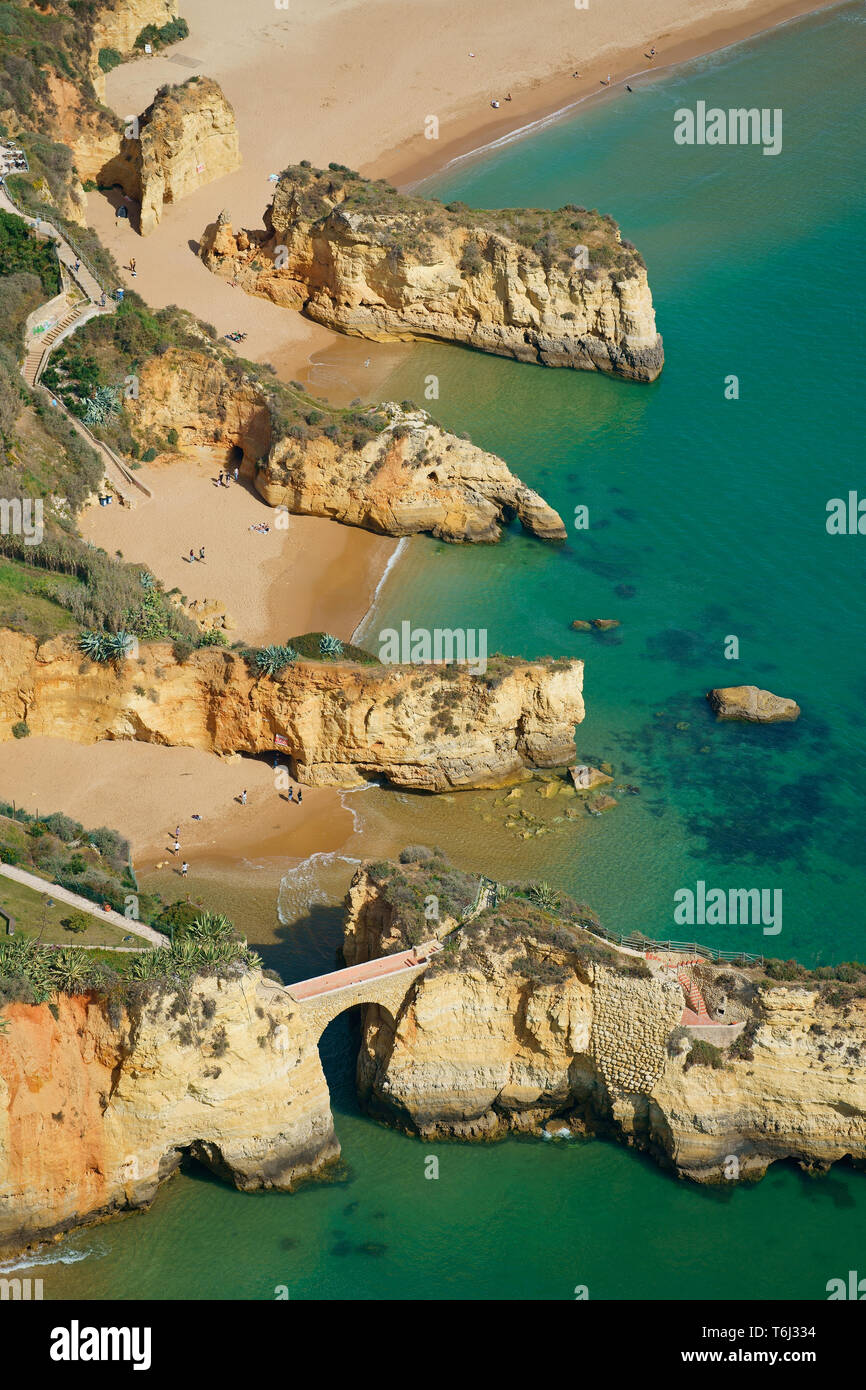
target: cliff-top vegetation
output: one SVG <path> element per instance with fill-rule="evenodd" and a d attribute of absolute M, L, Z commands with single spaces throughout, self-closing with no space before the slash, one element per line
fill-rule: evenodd
<path fill-rule="evenodd" d="M 612 269 L 625 278 L 638 274 L 645 264 L 633 244 L 621 240 L 617 224 L 611 216 L 572 203 L 557 209 L 476 209 L 456 200 L 443 205 L 441 200 L 400 193 L 384 180 L 371 180 L 336 162 L 326 170 L 314 168 L 307 160 L 286 168 L 281 174 L 282 196 L 277 195 L 277 206 L 285 206 L 292 221 L 309 224 L 323 224 L 336 208 L 356 216 L 358 230 L 377 240 L 398 258 L 426 262 L 437 257 L 437 241 L 455 232 L 501 237 L 517 244 L 525 258 L 549 268 L 557 264 L 565 273 L 573 270 L 577 245 L 587 247 L 589 265 L 583 273 L 593 279 Z M 461 269 L 469 276 L 483 269 L 485 247 L 470 235 L 464 246 Z"/>
<path fill-rule="evenodd" d="M 188 989 L 194 978 L 235 978 L 261 968 L 261 958 L 240 939 L 231 922 L 223 915 L 201 910 L 186 932 L 168 946 L 126 954 L 94 953 L 73 947 L 49 948 L 20 935 L 0 942 L 0 1008 L 12 1002 L 49 1005 L 59 995 L 94 995 L 104 1001 L 114 1026 L 119 1025 L 123 1009 L 135 1009 L 155 996 L 175 996 L 178 1014 L 188 1010 Z"/>
<path fill-rule="evenodd" d="M 400 862 L 380 861 L 366 865 L 367 874 L 395 915 L 393 921 L 405 946 L 416 945 L 436 934 L 443 940 L 444 950 L 433 959 L 429 970 L 434 973 L 476 967 L 486 974 L 497 957 L 509 956 L 509 969 L 538 983 L 564 982 L 569 972 L 561 959 L 564 954 L 579 964 L 602 963 L 625 974 L 649 975 L 645 963 L 615 952 L 589 933 L 600 924 L 594 911 L 544 882 L 534 881 L 496 884 L 496 905 L 489 905 L 468 921 L 462 918 L 477 905 L 481 877 L 454 868 L 439 849 L 411 845 L 400 854 Z M 443 936 L 441 925 L 448 917 L 459 923 Z M 435 903 L 436 917 L 427 916 L 431 901 Z"/>

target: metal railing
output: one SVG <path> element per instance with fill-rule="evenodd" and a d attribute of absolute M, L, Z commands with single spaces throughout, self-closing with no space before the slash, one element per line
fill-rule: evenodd
<path fill-rule="evenodd" d="M 78 261 L 85 267 L 107 297 L 114 300 L 115 294 L 114 290 L 106 285 L 104 276 L 96 270 L 94 266 L 70 237 L 66 231 L 60 228 L 46 215 L 30 212 L 9 186 L 8 178 L 4 176 L 2 187 L 7 197 L 21 217 L 35 222 L 38 218 L 39 223 L 51 228 L 57 237 L 67 245 Z"/>
<path fill-rule="evenodd" d="M 614 944 L 637 951 L 662 950 L 678 953 L 696 955 L 717 963 L 727 963 L 749 965 L 764 965 L 764 955 L 750 953 L 745 951 L 727 951 L 708 947 L 700 943 L 652 939 L 634 931 L 628 934 L 616 933 L 599 925 L 587 926 L 583 924 L 585 930 Z"/>

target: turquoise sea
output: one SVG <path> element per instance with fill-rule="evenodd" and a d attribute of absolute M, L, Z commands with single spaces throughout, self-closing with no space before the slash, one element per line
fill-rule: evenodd
<path fill-rule="evenodd" d="M 423 189 L 478 206 L 580 204 L 612 213 L 645 257 L 668 360 L 652 386 L 524 365 L 436 345 L 415 346 L 387 385 L 388 397 L 423 399 L 425 377 L 439 377 L 438 419 L 496 453 L 569 519 L 585 504 L 591 527 L 552 547 L 511 531 L 498 547 L 461 548 L 414 539 L 383 585 L 365 640 L 406 618 L 420 626 L 488 628 L 490 651 L 585 657 L 587 716 L 576 737 L 582 758 L 613 763 L 617 778 L 641 788 L 604 817 L 549 825 L 544 836 L 514 840 L 489 793 L 432 800 L 375 789 L 355 796 L 357 854 L 415 841 L 441 844 L 459 863 L 503 877 L 542 876 L 595 907 L 607 926 L 822 963 L 865 956 L 862 809 L 866 764 L 863 537 L 827 535 L 826 504 L 864 483 L 861 423 L 851 404 L 862 391 L 864 174 L 862 163 L 866 18 L 860 5 L 844 5 L 668 73 L 657 73 L 521 140 L 452 166 Z M 357 1021 L 342 1016 L 322 1039 L 344 1158 L 333 1179 L 290 1195 L 239 1196 L 198 1171 L 167 1186 L 150 1213 L 71 1236 L 42 1269 L 48 1297 L 271 1298 L 280 1284 L 295 1298 L 571 1298 L 580 1284 L 595 1298 L 824 1298 L 827 1280 L 862 1266 L 866 1218 L 866 1176 L 841 1167 L 820 1181 L 779 1166 L 754 1188 L 704 1192 L 670 1178 L 642 1157 L 608 1144 L 518 1139 L 491 1146 L 421 1145 L 360 1116 L 352 1086 Z M 339 903 L 354 865 L 334 857 L 287 868 L 278 909 L 264 871 L 233 892 L 235 914 L 287 979 L 330 965 L 339 935 Z M 752 147 L 681 147 L 673 144 L 674 110 L 697 103 L 783 109 L 783 151 L 775 159 Z M 684 929 L 673 924 L 673 893 L 696 884 L 783 891 L 783 931 L 769 938 L 757 924 Z M 711 685 L 754 683 L 795 698 L 803 709 L 797 725 L 757 728 L 713 723 L 703 695 Z M 572 618 L 618 617 L 622 626 L 602 636 L 571 632 Z M 424 1180 L 426 1154 L 440 1156 L 439 1181 Z M 739 400 L 725 400 L 725 379 L 739 378 Z M 739 638 L 739 660 L 724 658 L 728 637 Z"/>

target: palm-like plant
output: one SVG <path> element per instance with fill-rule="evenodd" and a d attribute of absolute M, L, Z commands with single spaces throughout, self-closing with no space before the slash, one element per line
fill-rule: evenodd
<path fill-rule="evenodd" d="M 331 634 L 325 633 L 320 637 L 319 644 L 320 653 L 324 658 L 335 659 L 343 654 L 344 647 L 342 641 Z"/>
<path fill-rule="evenodd" d="M 197 915 L 189 930 L 189 936 L 201 943 L 209 942 L 213 943 L 232 942 L 236 940 L 233 922 L 223 913 L 218 913 L 204 910 Z"/>
<path fill-rule="evenodd" d="M 53 973 L 58 989 L 66 993 L 72 994 L 83 991 L 89 982 L 90 974 L 90 965 L 81 952 L 73 948 L 66 948 L 54 954 Z"/>
<path fill-rule="evenodd" d="M 554 911 L 559 906 L 560 896 L 546 880 L 529 884 L 528 893 L 531 900 L 539 907 L 548 911 Z"/>
<path fill-rule="evenodd" d="M 105 639 L 106 656 L 101 659 L 119 662 L 125 659 L 129 654 L 134 645 L 135 640 L 134 636 L 125 630 L 122 629 L 116 633 L 108 635 Z"/>
<path fill-rule="evenodd" d="M 154 590 L 156 582 L 154 576 L 148 571 L 144 571 L 139 574 L 140 583 L 143 589 L 148 590 Z"/>

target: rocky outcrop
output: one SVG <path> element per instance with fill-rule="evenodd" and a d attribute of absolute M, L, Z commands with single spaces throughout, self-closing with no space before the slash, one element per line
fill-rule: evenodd
<path fill-rule="evenodd" d="M 279 386 L 286 409 L 292 408 L 294 424 L 256 382 L 217 355 L 172 349 L 142 367 L 138 400 L 126 402 L 135 429 L 149 441 L 173 428 L 178 432 L 180 448 L 207 446 L 227 453 L 239 448 L 259 494 L 272 506 L 284 506 L 291 513 L 324 517 L 396 537 L 426 532 L 448 541 L 490 542 L 500 538 L 501 524 L 516 515 L 528 532 L 546 539 L 563 539 L 567 533 L 559 515 L 509 471 L 503 460 L 442 429 L 423 411 L 391 405 L 377 408 L 376 431 L 353 434 L 326 405 Z M 319 427 L 311 428 L 305 421 L 318 417 Z"/>
<path fill-rule="evenodd" d="M 174 202 L 201 186 L 236 170 L 241 162 L 238 137 L 233 111 L 217 83 L 210 79 L 193 77 L 181 86 L 158 95 L 141 119 L 140 144 L 140 230 L 142 235 L 148 235 L 160 222 L 164 205 Z"/>
<path fill-rule="evenodd" d="M 753 686 L 745 685 L 736 687 L 718 688 L 708 691 L 707 698 L 718 719 L 757 723 L 782 722 L 793 722 L 799 718 L 800 708 L 793 699 L 779 696 Z"/>
<path fill-rule="evenodd" d="M 301 311 L 314 320 L 353 335 L 375 340 L 428 338 L 457 343 L 523 361 L 604 371 L 649 382 L 660 373 L 664 359 L 645 270 L 635 251 L 622 242 L 613 220 L 573 207 L 549 214 L 530 210 L 474 211 L 462 205 L 399 196 L 387 184 L 370 182 L 336 166 L 326 172 L 295 166 L 284 173 L 276 188 L 265 231 L 234 234 L 226 213 L 202 234 L 201 255 L 211 270 L 235 281 L 249 292 Z"/>
<path fill-rule="evenodd" d="M 468 669 L 433 665 L 360 665 L 346 661 L 297 661 L 275 678 L 253 675 L 240 653 L 204 648 L 179 662 L 169 644 L 149 644 L 118 666 L 89 662 L 68 638 L 57 638 L 39 647 L 30 635 L 0 632 L 0 738 L 9 739 L 13 725 L 24 719 L 32 733 L 89 744 L 102 739 L 126 739 L 219 752 L 271 752 L 277 733 L 283 737 L 298 780 L 309 785 L 357 786 L 373 775 L 401 787 L 430 791 L 499 785 L 523 779 L 531 769 L 564 766 L 574 761 L 574 725 L 583 719 L 583 663 L 490 658 L 485 675 L 472 675 Z"/>
<path fill-rule="evenodd" d="M 380 1017 L 364 1032 L 358 1074 L 360 1093 L 371 1112 L 423 1138 L 493 1138 L 511 1131 L 538 1131 L 547 1125 L 577 1133 L 613 1136 L 647 1151 L 682 1175 L 703 1182 L 761 1175 L 773 1161 L 791 1158 L 818 1171 L 846 1157 L 866 1163 L 866 999 L 830 1003 L 816 987 L 774 986 L 729 967 L 700 966 L 702 991 L 712 1007 L 748 1029 L 735 1047 L 725 1048 L 743 1027 L 681 1028 L 685 996 L 674 970 L 607 947 L 570 923 L 516 909 L 507 898 L 496 909 L 461 927 L 454 941 L 416 981 L 396 1019 Z M 441 891 L 442 871 L 428 880 L 424 872 L 397 866 L 393 882 L 359 869 L 347 901 L 346 952 L 361 961 L 406 943 L 405 905 Z M 453 913 L 438 924 L 442 938 L 458 923 Z M 712 1034 L 720 1050 L 701 1042 Z"/>
<path fill-rule="evenodd" d="M 299 1023 L 297 1007 L 283 989 L 266 981 L 258 971 L 225 979 L 197 977 L 180 994 L 152 989 L 142 1003 L 119 1006 L 92 996 L 58 996 L 52 1004 L 7 1004 L 3 1010 L 5 1029 L 0 1034 L 0 1256 L 120 1211 L 149 1206 L 158 1188 L 190 1156 L 242 1190 L 292 1187 L 339 1155 L 315 1033 Z"/>

